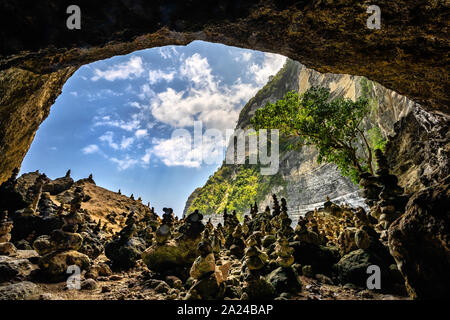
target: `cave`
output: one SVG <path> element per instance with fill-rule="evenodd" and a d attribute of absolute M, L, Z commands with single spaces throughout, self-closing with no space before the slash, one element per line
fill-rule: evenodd
<path fill-rule="evenodd" d="M 411 166 L 420 167 L 420 186 L 411 190 L 412 195 L 405 212 L 389 230 L 389 248 L 405 279 L 409 294 L 416 298 L 448 297 L 449 277 L 444 271 L 449 266 L 448 241 L 449 215 L 448 209 L 449 185 L 448 156 L 449 152 L 448 123 L 450 100 L 448 90 L 448 6 L 445 2 L 399 1 L 381 4 L 381 29 L 370 29 L 366 27 L 368 3 L 352 1 L 291 1 L 271 0 L 249 1 L 126 1 L 116 0 L 108 3 L 96 4 L 84 0 L 78 2 L 81 12 L 81 29 L 68 29 L 66 25 L 68 1 L 51 1 L 41 4 L 24 1 L 3 1 L 0 5 L 1 36 L 0 63 L 0 183 L 8 180 L 14 168 L 19 168 L 41 123 L 46 119 L 65 82 L 83 65 L 100 60 L 144 49 L 169 45 L 186 45 L 195 40 L 200 40 L 266 52 L 278 53 L 319 72 L 363 76 L 419 104 L 416 120 L 404 119 L 396 126 L 397 135 L 392 138 L 393 149 L 386 155 L 391 162 L 396 161 L 396 172 L 407 172 Z M 426 128 L 417 135 L 417 127 Z"/>

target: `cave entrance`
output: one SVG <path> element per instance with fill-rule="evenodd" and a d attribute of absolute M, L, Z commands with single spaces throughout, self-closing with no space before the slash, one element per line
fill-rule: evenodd
<path fill-rule="evenodd" d="M 181 216 L 187 198 L 196 187 L 201 187 L 212 173 L 219 167 L 220 163 L 207 164 L 193 160 L 185 148 L 185 142 L 171 138 L 173 131 L 179 129 L 193 130 L 194 122 L 202 122 L 203 130 L 214 129 L 222 131 L 235 128 L 241 109 L 286 62 L 283 56 L 199 41 L 195 41 L 186 46 L 169 46 L 136 51 L 130 54 L 95 62 L 81 67 L 65 84 L 48 117 L 40 127 L 21 167 L 21 173 L 38 170 L 52 179 L 63 176 L 69 168 L 74 180 L 85 178 L 92 174 L 97 185 L 116 192 L 120 189 L 122 194 L 142 199 L 144 205 L 149 201 L 159 214 L 164 206 L 172 207 L 176 215 Z M 210 152 L 217 152 L 216 146 L 203 144 L 202 148 L 211 148 Z"/>

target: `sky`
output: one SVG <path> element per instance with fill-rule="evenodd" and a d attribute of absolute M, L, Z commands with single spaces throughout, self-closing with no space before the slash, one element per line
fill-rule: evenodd
<path fill-rule="evenodd" d="M 173 134 L 182 130 L 193 135 L 195 123 L 204 134 L 206 130 L 214 130 L 225 135 L 225 130 L 235 128 L 240 110 L 267 82 L 283 65 L 286 58 L 279 55 L 243 49 L 200 41 L 196 41 L 186 46 L 169 46 L 138 51 L 89 64 L 82 67 L 68 80 L 52 108 L 49 116 L 41 125 L 21 168 L 21 173 L 38 170 L 53 179 L 64 175 L 69 168 L 75 180 L 88 177 L 91 172 L 97 185 L 113 191 L 121 190 L 122 194 L 140 197 L 160 214 L 163 207 L 172 207 L 176 215 L 181 216 L 186 200 L 195 188 L 201 187 L 220 165 L 219 161 L 207 161 L 208 157 L 223 159 L 224 143 L 204 137 L 201 145 L 195 143 L 195 137 Z"/>

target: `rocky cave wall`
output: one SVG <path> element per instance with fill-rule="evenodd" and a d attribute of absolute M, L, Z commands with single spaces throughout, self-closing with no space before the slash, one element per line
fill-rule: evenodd
<path fill-rule="evenodd" d="M 19 167 L 40 124 L 47 116 L 65 81 L 83 64 L 142 49 L 173 44 L 184 45 L 196 39 L 282 54 L 302 63 L 308 67 L 323 72 L 363 75 L 419 103 L 426 109 L 449 115 L 448 71 L 449 59 L 448 16 L 449 6 L 447 1 L 422 1 L 418 0 L 378 1 L 381 11 L 382 26 L 380 30 L 371 30 L 366 27 L 368 1 L 343 0 L 339 1 L 298 1 L 276 0 L 244 1 L 239 0 L 225 1 L 196 0 L 186 1 L 172 1 L 116 0 L 100 3 L 84 0 L 77 1 L 82 13 L 81 30 L 67 30 L 66 25 L 68 1 L 48 1 L 4 0 L 0 5 L 0 182 L 6 179 L 14 167 Z"/>

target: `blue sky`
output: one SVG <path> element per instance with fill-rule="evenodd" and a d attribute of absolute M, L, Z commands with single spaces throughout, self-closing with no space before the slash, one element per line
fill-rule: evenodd
<path fill-rule="evenodd" d="M 195 41 L 187 46 L 169 46 L 144 50 L 93 63 L 82 67 L 68 80 L 52 108 L 49 116 L 40 127 L 29 151 L 22 164 L 21 173 L 38 170 L 51 178 L 61 177 L 70 168 L 74 179 L 85 178 L 92 172 L 97 185 L 116 191 L 120 188 L 123 194 L 141 197 L 145 203 L 150 202 L 160 214 L 163 207 L 172 207 L 177 215 L 181 215 L 187 198 L 195 188 L 202 186 L 218 167 L 218 163 L 210 164 L 195 156 L 193 141 L 180 139 L 172 135 L 175 130 L 185 129 L 193 133 L 194 122 L 201 123 L 203 131 L 213 129 L 224 132 L 235 127 L 240 111 L 245 104 L 284 64 L 285 57 L 273 54 L 259 52 L 199 41 Z M 204 139 L 200 151 L 204 159 L 212 154 L 223 158 L 221 151 L 224 146 L 211 139 Z"/>

